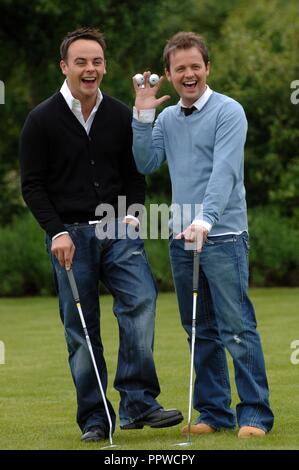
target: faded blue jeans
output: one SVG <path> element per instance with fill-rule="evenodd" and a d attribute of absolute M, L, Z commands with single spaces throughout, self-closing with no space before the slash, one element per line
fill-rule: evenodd
<path fill-rule="evenodd" d="M 269 394 L 262 348 L 259 335 L 256 329 L 256 320 L 253 306 L 248 296 L 248 236 L 246 232 L 239 235 L 228 235 L 208 238 L 200 255 L 200 265 L 199 290 L 197 309 L 195 356 L 194 362 L 196 375 L 193 402 L 194 408 L 201 414 L 196 422 L 203 422 L 217 428 L 234 428 L 237 422 L 239 426 L 256 426 L 268 432 L 272 427 L 274 419 L 269 403 Z M 192 298 L 193 251 L 184 249 L 184 241 L 172 239 L 170 243 L 170 252 L 173 275 L 179 306 L 182 324 L 188 335 L 188 340 L 190 345 L 192 317 Z M 231 392 L 225 349 L 226 347 L 233 359 L 237 389 L 240 401 L 237 405 L 235 414 L 231 407 Z"/>
<path fill-rule="evenodd" d="M 135 240 L 123 236 L 124 232 L 135 230 L 133 226 L 117 222 L 116 227 L 116 239 L 106 238 L 100 241 L 95 234 L 95 225 L 83 224 L 65 225 L 76 247 L 72 268 L 78 288 L 82 309 L 94 352 L 100 376 L 105 393 L 107 389 L 107 372 L 100 332 L 99 279 L 103 282 L 114 298 L 113 310 L 118 322 L 119 330 L 119 345 L 117 369 L 113 386 L 120 392 L 120 401 L 119 412 L 121 425 L 128 424 L 144 416 L 161 407 L 156 399 L 160 391 L 153 358 L 155 308 L 157 292 L 154 280 L 145 255 L 143 242 L 139 237 Z M 70 367 L 77 394 L 77 421 L 83 433 L 95 425 L 100 425 L 108 432 L 108 424 L 103 403 L 78 313 L 73 299 L 65 269 L 60 266 L 55 256 L 51 255 L 58 290 L 60 313 L 64 327 L 69 356 Z M 115 413 L 110 402 L 108 402 L 114 429 L 115 427 Z M 51 242 L 47 236 L 48 251 L 50 255 Z M 122 236 L 117 232 L 118 228 L 122 229 Z"/>

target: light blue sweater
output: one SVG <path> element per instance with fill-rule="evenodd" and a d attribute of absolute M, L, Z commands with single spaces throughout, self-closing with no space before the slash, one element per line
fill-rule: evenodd
<path fill-rule="evenodd" d="M 156 121 L 153 130 L 151 124 L 146 124 L 133 119 L 133 152 L 138 170 L 143 174 L 149 174 L 158 169 L 165 160 L 167 160 L 172 184 L 172 203 L 179 205 L 192 204 L 189 224 L 195 218 L 202 219 L 212 225 L 211 236 L 227 233 L 238 233 L 247 230 L 247 213 L 244 182 L 244 147 L 247 129 L 247 120 L 242 106 L 234 100 L 214 91 L 203 108 L 186 117 L 182 111 L 179 104 L 168 107 L 161 112 Z M 195 204 L 202 204 L 202 216 L 196 213 Z"/>

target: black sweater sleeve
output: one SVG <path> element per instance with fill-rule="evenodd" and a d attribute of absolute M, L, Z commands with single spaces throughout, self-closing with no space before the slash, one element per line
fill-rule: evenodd
<path fill-rule="evenodd" d="M 47 194 L 46 186 L 47 164 L 46 132 L 42 128 L 37 119 L 30 112 L 24 125 L 21 136 L 19 154 L 20 159 L 21 181 L 21 187 L 24 200 L 42 228 L 52 237 L 58 233 L 66 230 Z"/>
<path fill-rule="evenodd" d="M 145 199 L 145 187 L 146 189 L 145 177 L 137 171 L 132 151 L 132 125 L 131 127 L 132 116 L 130 115 L 127 121 L 127 127 L 126 131 L 127 139 L 127 143 L 123 169 L 124 180 L 124 184 L 127 201 L 127 207 L 128 207 L 134 204 L 144 205 Z M 140 216 L 143 214 L 136 214 L 134 210 L 132 211 L 128 210 L 128 214 L 135 216 Z"/>

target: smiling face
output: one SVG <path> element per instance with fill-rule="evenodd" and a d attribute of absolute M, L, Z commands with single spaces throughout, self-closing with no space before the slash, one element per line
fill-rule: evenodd
<path fill-rule="evenodd" d="M 68 85 L 73 97 L 83 102 L 89 102 L 97 99 L 97 91 L 102 80 L 103 76 L 106 72 L 105 63 L 104 52 L 101 46 L 97 41 L 82 39 L 78 39 L 69 45 L 66 61 L 61 60 L 60 65 L 62 72 L 66 76 Z"/>
<path fill-rule="evenodd" d="M 167 78 L 173 85 L 175 89 L 181 98 L 184 105 L 188 107 L 192 105 L 204 92 L 206 88 L 206 81 L 209 74 L 209 62 L 206 67 L 201 51 L 196 47 L 192 47 L 187 49 L 176 49 L 170 53 L 169 59 L 170 63 L 169 70 L 165 70 Z"/>

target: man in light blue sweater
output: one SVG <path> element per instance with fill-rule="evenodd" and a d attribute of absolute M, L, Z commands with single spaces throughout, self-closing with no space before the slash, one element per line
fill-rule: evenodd
<path fill-rule="evenodd" d="M 264 436 L 272 427 L 274 419 L 269 403 L 269 393 L 261 342 L 257 332 L 254 308 L 248 296 L 248 234 L 244 179 L 244 147 L 247 129 L 246 117 L 242 106 L 234 100 L 211 90 L 206 83 L 209 73 L 209 60 L 207 48 L 201 37 L 193 33 L 180 32 L 171 38 L 164 49 L 165 73 L 180 97 L 179 103 L 163 110 L 152 127 L 155 116 L 155 108 L 170 97 L 155 98 L 163 79 L 151 88 L 149 81 L 150 72 L 144 72 L 144 87 L 139 87 L 133 78 L 136 95 L 133 124 L 133 152 L 138 170 L 144 174 L 153 173 L 167 160 L 172 186 L 172 202 L 177 209 L 189 204 L 189 220 L 185 216 L 178 228 L 174 213 L 171 221 L 170 254 L 174 281 L 177 294 L 182 324 L 187 333 L 190 343 L 192 320 L 192 286 L 193 252 L 185 248 L 193 242 L 200 253 L 199 301 L 198 305 L 194 364 L 196 372 L 193 405 L 200 414 L 190 431 L 195 434 L 211 433 L 222 428 L 233 428 L 239 424 L 239 438 Z M 240 400 L 234 412 L 231 407 L 231 395 L 225 348 L 231 353 L 234 363 L 236 384 Z M 186 426 L 181 433 L 189 432 Z"/>

